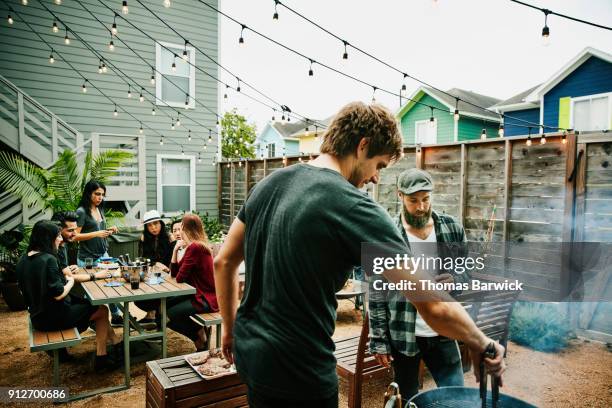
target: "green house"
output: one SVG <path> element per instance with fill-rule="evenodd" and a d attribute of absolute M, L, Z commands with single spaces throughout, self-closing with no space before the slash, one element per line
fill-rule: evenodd
<path fill-rule="evenodd" d="M 450 89 L 445 93 L 426 87 L 422 86 L 409 96 L 408 102 L 397 112 L 396 116 L 400 124 L 405 145 L 420 144 L 425 145 L 450 143 L 468 140 L 481 139 L 485 129 L 487 138 L 498 137 L 500 120 L 499 116 L 476 107 L 474 105 L 488 108 L 499 102 L 499 99 L 456 88 Z M 455 109 L 459 109 L 459 118 L 455 120 Z M 430 106 L 434 107 L 433 114 Z"/>

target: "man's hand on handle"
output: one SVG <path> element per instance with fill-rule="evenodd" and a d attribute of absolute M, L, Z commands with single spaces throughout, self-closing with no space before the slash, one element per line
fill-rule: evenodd
<path fill-rule="evenodd" d="M 233 351 L 233 333 L 225 327 L 223 327 L 222 342 L 222 347 L 221 345 L 222 352 L 225 358 L 228 362 L 232 364 L 234 363 Z"/>
<path fill-rule="evenodd" d="M 480 362 L 483 358 L 484 352 L 488 344 L 492 342 L 495 346 L 496 354 L 495 358 L 491 358 L 485 357 L 484 360 L 486 372 L 491 374 L 498 379 L 500 387 L 503 385 L 502 375 L 506 368 L 504 358 L 505 348 L 498 343 L 488 339 L 488 343 L 478 350 L 470 349 L 470 352 L 474 369 L 475 378 L 477 382 L 480 382 L 480 371 L 479 373 Z"/>

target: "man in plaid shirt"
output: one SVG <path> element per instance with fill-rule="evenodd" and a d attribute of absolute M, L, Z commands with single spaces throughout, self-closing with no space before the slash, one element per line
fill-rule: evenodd
<path fill-rule="evenodd" d="M 427 325 L 415 308 L 399 291 L 378 291 L 370 287 L 369 295 L 370 350 L 375 356 L 379 363 L 388 367 L 392 361 L 395 375 L 395 382 L 399 385 L 402 396 L 408 399 L 418 392 L 418 372 L 421 359 L 423 359 L 438 386 L 463 386 L 463 373 L 457 341 L 439 335 Z M 431 177 L 428 172 L 418 169 L 409 169 L 400 174 L 398 181 L 398 195 L 402 203 L 402 210 L 397 217 L 396 222 L 404 240 L 415 256 L 422 254 L 431 257 L 458 259 L 467 256 L 466 236 L 463 227 L 452 217 L 434 212 L 431 206 L 431 192 L 433 188 Z M 466 273 L 457 273 L 453 270 L 429 270 L 434 276 L 436 282 L 448 283 L 467 282 L 469 278 Z"/>

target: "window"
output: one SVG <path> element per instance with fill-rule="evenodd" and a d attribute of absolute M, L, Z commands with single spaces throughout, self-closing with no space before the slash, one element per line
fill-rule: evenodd
<path fill-rule="evenodd" d="M 429 120 L 423 120 L 415 122 L 415 144 L 435 144 L 437 141 L 437 119 L 434 118 L 433 126 Z"/>
<path fill-rule="evenodd" d="M 580 131 L 596 131 L 609 129 L 612 116 L 612 94 L 600 94 L 598 95 L 593 95 L 577 98 L 572 98 L 572 123 L 571 127 Z"/>
<path fill-rule="evenodd" d="M 170 214 L 195 210 L 195 162 L 193 156 L 173 155 L 159 154 L 157 157 L 157 208 L 160 213 L 165 214 Z"/>
<path fill-rule="evenodd" d="M 180 45 L 165 43 L 156 43 L 156 104 L 166 106 L 195 108 L 195 49 L 191 46 Z M 190 63 L 182 59 L 183 51 L 187 51 L 187 58 Z M 176 67 L 175 71 L 173 68 L 174 63 Z M 188 105 L 184 104 L 188 99 Z"/>
<path fill-rule="evenodd" d="M 275 143 L 270 143 L 268 146 L 268 157 L 270 158 L 275 157 Z"/>

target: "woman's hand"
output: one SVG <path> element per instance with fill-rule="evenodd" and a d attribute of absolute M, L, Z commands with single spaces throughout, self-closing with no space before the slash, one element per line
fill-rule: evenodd
<path fill-rule="evenodd" d="M 113 234 L 119 232 L 119 230 L 117 226 L 112 226 L 106 229 L 111 230 Z"/>
<path fill-rule="evenodd" d="M 174 248 L 174 251 L 178 251 L 179 249 L 183 249 L 185 247 L 185 243 L 184 241 L 179 239 L 179 240 L 176 241 L 176 244 Z"/>
<path fill-rule="evenodd" d="M 157 270 L 161 270 L 163 272 L 169 272 L 170 269 L 165 265 L 157 261 L 153 268 Z"/>

